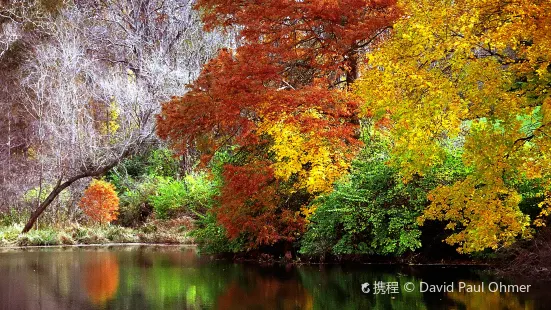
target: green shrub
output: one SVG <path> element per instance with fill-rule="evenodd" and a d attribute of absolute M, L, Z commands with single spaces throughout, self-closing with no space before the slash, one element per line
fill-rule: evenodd
<path fill-rule="evenodd" d="M 147 157 L 146 162 L 146 172 L 148 176 L 156 176 L 173 177 L 179 174 L 180 165 L 178 158 L 175 157 L 173 151 L 169 149 L 164 148 L 160 148 L 152 151 Z"/>
<path fill-rule="evenodd" d="M 186 186 L 186 203 L 192 211 L 197 212 L 204 214 L 214 203 L 214 198 L 217 192 L 216 186 L 214 182 L 208 178 L 206 173 L 187 174 L 184 179 L 184 183 Z"/>
<path fill-rule="evenodd" d="M 198 173 L 187 175 L 181 180 L 177 178 L 179 174 L 179 163 L 170 150 L 164 149 L 157 149 L 145 155 L 135 156 L 126 160 L 113 170 L 107 177 L 119 189 L 120 205 L 120 211 L 118 223 L 124 226 L 136 226 L 143 223 L 152 210 L 157 218 L 164 219 L 170 218 L 175 212 L 181 212 L 200 215 L 205 213 L 215 196 L 215 189 L 214 182 L 208 178 L 205 173 Z"/>
<path fill-rule="evenodd" d="M 173 177 L 179 175 L 179 161 L 171 150 L 164 148 L 152 150 L 143 154 L 135 155 L 124 160 L 107 175 L 107 179 L 116 186 L 118 190 L 125 191 L 128 185 L 132 185 L 132 180 L 151 179 L 157 177 Z"/>
<path fill-rule="evenodd" d="M 408 251 L 413 251 L 421 247 L 421 231 L 416 220 L 428 204 L 427 193 L 439 184 L 452 182 L 466 173 L 459 155 L 451 153 L 445 163 L 432 169 L 425 177 L 418 176 L 407 183 L 403 182 L 397 170 L 387 165 L 388 157 L 383 148 L 372 147 L 364 152 L 352 165 L 350 177 L 336 185 L 333 193 L 317 198 L 313 204 L 318 207 L 309 219 L 311 223 L 301 241 L 300 253 L 313 255 L 334 254 L 354 254 L 401 255 Z"/>
<path fill-rule="evenodd" d="M 156 217 L 162 219 L 168 218 L 169 212 L 171 210 L 178 209 L 184 206 L 186 199 L 186 188 L 184 182 L 183 182 L 169 178 L 162 178 L 158 177 L 158 186 L 156 195 L 150 196 L 149 200 L 153 207 Z"/>
<path fill-rule="evenodd" d="M 81 240 L 85 238 L 87 238 L 86 237 L 88 233 L 88 229 L 82 226 L 78 225 L 72 225 L 67 231 L 76 242 L 81 243 Z"/>
<path fill-rule="evenodd" d="M 169 178 L 157 178 L 158 182 L 158 186 L 156 195 L 150 196 L 149 200 L 152 205 L 157 217 L 161 219 L 167 219 L 172 211 L 186 211 L 201 217 L 212 204 L 215 193 L 215 187 L 213 182 L 208 179 L 206 174 L 202 173 L 188 175 L 182 180 L 176 180 Z"/>
<path fill-rule="evenodd" d="M 148 233 L 153 233 L 159 230 L 159 228 L 156 224 L 156 223 L 151 222 L 147 222 L 147 223 L 140 227 L 140 231 L 147 234 Z"/>
<path fill-rule="evenodd" d="M 357 162 L 350 180 L 337 185 L 334 192 L 315 201 L 319 205 L 311 219 L 312 223 L 302 241 L 301 252 L 305 254 L 324 254 L 329 252 L 335 254 L 389 254 L 400 255 L 409 250 L 414 250 L 420 246 L 420 232 L 415 220 L 419 216 L 423 206 L 423 198 L 413 192 L 396 178 L 396 173 L 382 163 L 361 163 Z"/>
<path fill-rule="evenodd" d="M 198 221 L 196 229 L 190 232 L 189 236 L 193 237 L 198 246 L 201 253 L 209 254 L 224 253 L 239 252 L 245 249 L 244 243 L 241 239 L 230 240 L 226 237 L 226 233 L 224 228 L 217 224 L 215 215 L 209 212 L 209 213 Z"/>
<path fill-rule="evenodd" d="M 171 150 L 164 148 L 150 150 L 143 154 L 135 155 L 125 160 L 111 171 L 107 176 L 108 181 L 115 185 L 119 192 L 120 203 L 118 223 L 126 227 L 137 226 L 145 222 L 146 218 L 151 214 L 152 210 L 151 203 L 148 197 L 157 196 L 157 186 L 159 182 L 163 184 L 175 177 L 179 175 L 179 159 L 175 157 Z M 161 202 L 159 208 L 159 213 L 161 217 L 167 217 L 169 211 Z"/>
<path fill-rule="evenodd" d="M 19 235 L 23 228 L 23 224 L 12 224 L 8 226 L 4 226 L 0 227 L 0 245 L 4 246 L 13 245 L 17 242 Z"/>
<path fill-rule="evenodd" d="M 32 230 L 25 234 L 19 235 L 16 243 L 20 246 L 38 246 L 57 245 L 61 244 L 59 239 L 57 231 L 50 229 L 45 229 L 43 230 Z"/>
<path fill-rule="evenodd" d="M 117 221 L 118 224 L 128 227 L 137 226 L 145 222 L 147 216 L 153 211 L 148 198 L 155 195 L 157 191 L 157 179 L 148 177 L 140 181 L 129 178 L 127 181 L 127 185 L 126 190 L 119 195 L 120 200 L 119 207 L 119 215 Z"/>
<path fill-rule="evenodd" d="M 11 208 L 5 212 L 0 213 L 0 225 L 5 227 L 7 226 L 11 226 L 27 221 L 30 217 L 30 212 L 26 209 L 22 209 L 24 210 L 13 208 Z"/>

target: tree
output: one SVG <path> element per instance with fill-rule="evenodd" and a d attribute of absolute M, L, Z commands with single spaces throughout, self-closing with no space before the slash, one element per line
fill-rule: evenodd
<path fill-rule="evenodd" d="M 104 2 L 98 5 L 69 3 L 55 14 L 48 15 L 39 23 L 47 35 L 35 43 L 20 72 L 23 89 L 25 109 L 33 119 L 29 126 L 36 134 L 27 143 L 25 152 L 32 150 L 34 155 L 29 160 L 39 162 L 38 184 L 49 183 L 55 185 L 45 200 L 40 201 L 23 231 L 31 229 L 37 219 L 58 195 L 62 191 L 80 180 L 103 175 L 125 158 L 158 143 L 155 133 L 154 115 L 158 112 L 159 102 L 168 100 L 171 94 L 184 94 L 183 84 L 194 79 L 201 65 L 221 45 L 225 44 L 225 39 L 217 33 L 203 35 L 200 23 L 189 2 L 185 5 L 175 1 L 130 1 Z"/>
<path fill-rule="evenodd" d="M 209 30 L 220 26 L 239 29 L 240 46 L 233 50 L 225 50 L 205 66 L 198 80 L 190 86 L 189 92 L 164 104 L 158 120 L 158 134 L 169 141 L 178 152 L 183 153 L 189 146 L 196 146 L 204 153 L 205 162 L 218 150 L 231 146 L 241 161 L 226 165 L 218 218 L 233 239 L 245 233 L 255 245 L 272 244 L 279 240 L 293 241 L 304 225 L 290 225 L 293 229 L 285 229 L 288 222 L 303 223 L 297 211 L 308 199 L 297 199 L 301 191 L 313 195 L 332 189 L 330 185 L 348 170 L 350 160 L 359 148 L 358 134 L 357 99 L 347 91 L 347 86 L 357 78 L 360 54 L 384 34 L 398 14 L 393 1 L 235 1 L 201 0 L 196 3 Z M 279 201 L 277 196 L 295 197 Z"/>
<path fill-rule="evenodd" d="M 102 180 L 95 180 L 95 178 L 84 192 L 79 205 L 86 215 L 96 222 L 103 223 L 110 222 L 117 219 L 119 207 L 119 199 L 117 193 L 113 184 Z"/>
<path fill-rule="evenodd" d="M 370 67 L 356 86 L 359 95 L 364 98 L 366 110 L 385 124 L 384 128 L 393 138 L 393 165 L 400 167 L 405 181 L 426 173 L 430 167 L 442 162 L 447 148 L 460 149 L 463 153 L 463 160 L 470 172 L 466 177 L 452 184 L 443 184 L 428 195 L 432 202 L 419 221 L 432 220 L 448 221 L 447 228 L 453 232 L 445 241 L 458 246 L 458 252 L 468 253 L 509 245 L 519 236 L 530 236 L 530 219 L 518 208 L 522 197 L 518 187 L 522 180 L 531 180 L 540 191 L 539 195 L 548 197 L 550 183 L 549 156 L 549 119 L 551 76 L 549 50 L 551 46 L 551 6 L 549 2 L 520 0 L 508 1 L 424 1 L 402 1 L 405 17 L 396 23 L 392 37 L 369 57 Z M 550 198 L 544 198 L 540 206 L 548 208 Z"/>
<path fill-rule="evenodd" d="M 21 66 L 26 58 L 26 53 L 44 33 L 42 28 L 36 25 L 44 18 L 44 9 L 25 1 L 10 1 L 0 4 L 0 72 L 0 109 L 4 112 L 0 116 L 0 161 L 2 168 L 0 172 L 0 209 L 7 210 L 15 204 L 14 198 L 22 195 L 24 191 L 34 185 L 30 182 L 37 173 L 37 165 L 26 160 L 25 152 L 31 132 L 28 127 L 32 119 L 22 103 L 24 96 L 20 89 L 20 74 Z"/>

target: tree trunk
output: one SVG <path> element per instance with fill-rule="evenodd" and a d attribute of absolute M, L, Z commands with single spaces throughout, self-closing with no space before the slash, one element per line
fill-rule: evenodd
<path fill-rule="evenodd" d="M 358 54 L 355 52 L 353 52 L 348 55 L 348 59 L 347 64 L 349 68 L 349 69 L 346 75 L 346 80 L 347 88 L 350 88 L 351 86 L 355 81 L 358 77 Z"/>
<path fill-rule="evenodd" d="M 54 188 L 45 200 L 39 204 L 38 208 L 32 213 L 29 220 L 23 229 L 21 233 L 26 233 L 33 227 L 35 223 L 38 218 L 44 211 L 54 200 L 63 190 L 79 179 L 72 178 L 62 184 L 60 179 L 58 183 Z"/>
<path fill-rule="evenodd" d="M 83 178 L 90 177 L 95 177 L 103 175 L 114 167 L 123 159 L 130 155 L 132 151 L 127 150 L 118 158 L 109 164 L 101 168 L 91 171 L 87 171 L 77 175 L 70 178 L 66 181 L 62 183 L 62 179 L 59 179 L 57 184 L 44 201 L 40 203 L 36 210 L 32 213 L 29 220 L 23 229 L 21 233 L 27 233 L 34 225 L 37 220 L 44 211 L 55 199 L 64 189 L 68 187 L 75 182 Z"/>

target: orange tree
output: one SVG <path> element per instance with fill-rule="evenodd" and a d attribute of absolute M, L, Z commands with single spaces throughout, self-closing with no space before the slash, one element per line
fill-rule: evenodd
<path fill-rule="evenodd" d="M 208 161 L 216 151 L 230 146 L 234 155 L 238 153 L 240 159 L 224 166 L 222 175 L 223 183 L 218 206 L 212 210 L 230 238 L 245 237 L 250 247 L 273 244 L 279 241 L 293 241 L 304 228 L 304 218 L 298 211 L 314 196 L 330 190 L 332 183 L 348 170 L 350 161 L 360 146 L 358 138 L 357 98 L 347 91 L 349 86 L 358 76 L 359 58 L 366 48 L 379 40 L 399 14 L 392 0 L 293 1 L 289 0 L 245 1 L 199 0 L 197 4 L 207 28 L 230 27 L 237 30 L 241 45 L 234 50 L 224 50 L 204 67 L 200 76 L 183 97 L 176 97 L 164 104 L 158 119 L 158 135 L 169 141 L 176 150 L 184 154 L 190 146 L 202 151 L 204 162 Z"/>
<path fill-rule="evenodd" d="M 111 183 L 101 180 L 93 180 L 89 186 L 85 191 L 82 197 L 79 205 L 86 215 L 90 217 L 94 221 L 102 223 L 110 222 L 116 219 L 118 215 L 119 205 L 119 199 L 114 187 Z"/>

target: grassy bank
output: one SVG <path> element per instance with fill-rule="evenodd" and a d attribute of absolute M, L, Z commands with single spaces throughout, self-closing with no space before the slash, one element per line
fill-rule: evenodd
<path fill-rule="evenodd" d="M 23 224 L 15 224 L 8 226 L 0 226 L 0 246 L 6 247 L 11 246 L 36 246 L 59 245 L 97 244 L 120 243 L 183 244 L 193 244 L 193 239 L 188 234 L 190 227 L 177 221 L 152 221 L 139 228 L 129 228 L 115 225 L 85 226 L 75 224 L 59 227 L 49 227 L 32 230 L 26 234 L 21 234 Z"/>

